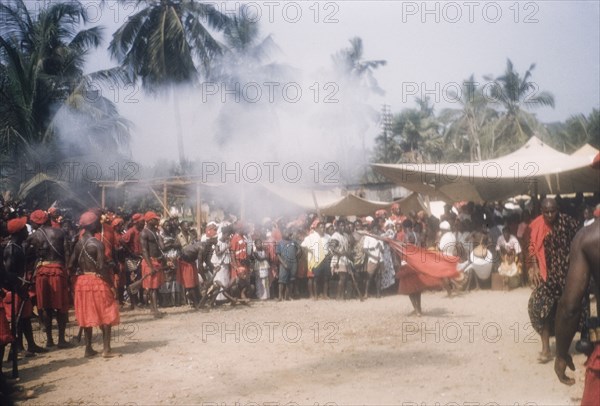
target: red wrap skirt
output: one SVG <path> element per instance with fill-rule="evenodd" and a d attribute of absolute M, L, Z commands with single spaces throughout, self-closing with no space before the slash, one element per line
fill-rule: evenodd
<path fill-rule="evenodd" d="M 14 341 L 14 338 L 12 334 L 11 329 L 5 314 L 4 307 L 0 305 L 0 345 L 5 345 Z"/>
<path fill-rule="evenodd" d="M 144 289 L 158 289 L 165 281 L 164 273 L 160 270 L 162 266 L 161 262 L 155 258 L 151 258 L 152 264 L 157 271 L 154 275 L 148 277 L 144 280 L 142 284 Z M 142 269 L 142 277 L 151 273 L 151 269 L 144 258 L 141 263 Z"/>
<path fill-rule="evenodd" d="M 399 281 L 398 292 L 400 294 L 406 295 L 418 293 L 428 290 L 440 290 L 443 286 L 441 278 L 435 277 L 424 273 L 420 273 L 409 265 L 402 265 L 396 273 L 396 277 Z"/>
<path fill-rule="evenodd" d="M 111 290 L 111 286 L 101 278 L 94 274 L 85 274 L 77 277 L 75 284 L 75 293 L 74 297 L 76 318 L 80 327 L 95 327 L 107 325 L 114 326 L 119 324 L 120 320 L 118 305 Z"/>
<path fill-rule="evenodd" d="M 184 288 L 188 289 L 195 288 L 198 284 L 198 271 L 196 263 L 190 263 L 183 260 L 179 259 L 178 263 L 177 274 L 177 282 L 181 284 Z"/>
<path fill-rule="evenodd" d="M 3 305 L 7 320 L 11 322 L 11 310 L 12 296 L 12 292 L 8 291 L 5 291 L 5 297 L 3 301 Z M 31 300 L 26 300 L 23 305 L 23 309 L 21 315 L 21 319 L 27 319 L 32 317 L 33 313 L 33 306 Z M 15 315 L 17 316 L 23 300 L 16 294 L 15 305 Z"/>
<path fill-rule="evenodd" d="M 38 309 L 56 309 L 62 312 L 67 312 L 70 306 L 69 289 L 68 291 L 69 282 L 67 277 L 67 273 L 63 265 L 59 263 L 41 263 L 38 267 L 35 279 L 37 302 Z"/>
<path fill-rule="evenodd" d="M 584 389 L 581 405 L 584 406 L 600 405 L 600 343 L 596 343 L 594 350 L 587 360 L 585 364 L 587 368 L 586 371 Z"/>

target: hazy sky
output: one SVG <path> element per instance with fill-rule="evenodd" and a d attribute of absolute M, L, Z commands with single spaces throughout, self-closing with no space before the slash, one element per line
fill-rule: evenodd
<path fill-rule="evenodd" d="M 386 92 L 385 96 L 370 97 L 367 102 L 377 109 L 384 103 L 391 105 L 392 112 L 415 106 L 414 97 L 429 95 L 437 104 L 436 109 L 455 106 L 448 93 L 472 74 L 485 86 L 484 75 L 500 76 L 504 71 L 507 58 L 511 59 L 517 71 L 523 74 L 531 63 L 535 63 L 532 80 L 540 91 L 547 90 L 555 95 L 556 108 L 541 108 L 534 111 L 543 122 L 564 120 L 573 114 L 589 112 L 600 105 L 600 1 L 520 1 L 481 2 L 475 1 L 441 2 L 359 1 L 318 2 L 314 1 L 296 2 L 260 1 L 248 3 L 251 15 L 260 21 L 263 35 L 271 34 L 283 52 L 277 59 L 300 69 L 308 78 L 331 65 L 331 54 L 349 45 L 350 37 L 358 36 L 363 39 L 365 59 L 385 59 L 388 64 L 375 71 L 379 84 Z M 119 8 L 109 1 L 98 22 L 107 27 L 105 47 L 110 39 L 110 34 L 135 10 Z M 335 88 L 325 88 L 326 83 L 308 82 L 302 88 L 305 97 L 314 97 L 318 88 L 320 102 L 326 95 L 336 97 Z M 104 50 L 93 55 L 90 70 L 113 65 Z M 222 11 L 234 11 L 241 2 L 213 2 Z M 125 104 L 122 94 L 115 100 L 126 116 L 132 107 Z M 143 116 L 132 114 L 129 118 L 143 128 Z M 90 11 L 94 11 L 96 3 L 90 3 Z"/>
<path fill-rule="evenodd" d="M 272 32 L 277 42 L 295 65 L 310 69 L 327 62 L 332 51 L 347 45 L 347 38 L 360 35 L 365 45 L 365 59 L 385 59 L 389 63 L 377 71 L 377 78 L 387 94 L 380 100 L 391 105 L 393 112 L 413 104 L 414 94 L 427 94 L 441 102 L 452 101 L 447 92 L 472 74 L 484 85 L 483 74 L 501 75 L 506 65 L 506 59 L 510 58 L 519 72 L 524 73 L 531 63 L 536 63 L 532 78 L 542 90 L 552 91 L 556 99 L 556 109 L 544 108 L 537 110 L 539 118 L 545 121 L 563 120 L 572 114 L 589 112 L 600 104 L 600 43 L 599 38 L 600 14 L 598 1 L 578 2 L 566 1 L 516 2 L 410 2 L 388 1 L 346 1 L 342 2 L 307 2 L 311 5 L 303 8 L 302 20 L 297 23 L 285 22 L 283 5 L 280 14 L 273 12 L 275 22 L 264 26 L 265 31 Z M 320 12 L 320 24 L 313 21 L 317 8 Z M 326 16 L 339 22 L 324 23 Z M 293 8 L 288 6 L 287 13 L 293 16 Z"/>

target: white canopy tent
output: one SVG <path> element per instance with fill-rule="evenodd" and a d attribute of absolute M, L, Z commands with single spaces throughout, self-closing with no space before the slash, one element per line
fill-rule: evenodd
<path fill-rule="evenodd" d="M 267 190 L 282 199 L 306 211 L 314 211 L 324 215 L 351 216 L 361 216 L 372 215 L 376 210 L 383 209 L 389 209 L 393 203 L 398 203 L 403 211 L 407 212 L 411 210 L 417 211 L 425 209 L 417 194 L 414 193 L 403 199 L 395 202 L 386 202 L 367 200 L 352 194 L 346 192 L 340 188 L 326 189 L 327 190 L 319 189 L 305 188 L 298 186 L 284 186 L 280 185 L 262 184 Z"/>
<path fill-rule="evenodd" d="M 538 137 L 532 137 L 528 142 L 515 152 L 496 159 L 470 163 L 426 164 L 374 164 L 373 169 L 400 185 L 416 192 L 426 194 L 432 197 L 452 201 L 463 201 L 467 200 L 480 201 L 501 200 L 515 195 L 536 193 L 547 194 L 600 191 L 600 171 L 591 168 L 591 147 L 582 149 L 571 155 L 565 154 L 555 150 L 544 143 Z"/>

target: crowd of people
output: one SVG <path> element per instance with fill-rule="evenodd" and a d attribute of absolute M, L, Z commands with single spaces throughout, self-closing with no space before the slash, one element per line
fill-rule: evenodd
<path fill-rule="evenodd" d="M 0 226 L 3 254 L 0 279 L 4 306 L 0 306 L 0 354 L 4 360 L 4 347 L 12 342 L 11 351 L 29 356 L 56 348 L 71 348 L 65 336 L 69 309 L 74 307 L 76 320 L 85 338 L 85 357 L 98 354 L 92 347 L 92 328 L 100 326 L 103 336 L 103 357 L 114 356 L 110 346 L 111 327 L 119 323 L 119 312 L 138 307 L 147 308 L 157 319 L 164 316 L 161 307 L 189 305 L 193 309 L 213 307 L 223 303 L 248 304 L 250 300 L 293 300 L 303 298 L 317 300 L 379 297 L 384 292 L 396 292 L 409 296 L 416 315 L 421 315 L 421 292 L 432 289 L 445 289 L 449 295 L 492 285 L 492 278 L 499 278 L 504 289 L 528 284 L 534 289 L 528 306 L 532 324 L 543 340 L 539 362 L 552 360 L 548 339 L 554 332 L 554 316 L 566 281 L 570 244 L 578 230 L 600 222 L 600 209 L 585 204 L 582 195 L 573 200 L 553 199 L 532 200 L 528 206 L 513 201 L 484 204 L 469 202 L 445 206 L 444 213 L 438 218 L 423 211 L 403 213 L 398 203 L 365 217 L 327 217 L 312 213 L 289 219 L 265 219 L 256 223 L 245 222 L 230 215 L 218 221 L 197 225 L 175 217 L 163 218 L 154 211 L 126 214 L 106 209 L 90 209 L 75 218 L 68 209 L 54 206 L 46 210 L 37 208 L 31 212 L 24 207 L 8 203 L 3 204 Z M 36 314 L 46 335 L 45 348 L 35 344 L 31 321 Z M 588 315 L 585 295 L 578 330 L 583 331 Z M 52 332 L 53 318 L 57 322 L 58 334 L 56 344 Z"/>

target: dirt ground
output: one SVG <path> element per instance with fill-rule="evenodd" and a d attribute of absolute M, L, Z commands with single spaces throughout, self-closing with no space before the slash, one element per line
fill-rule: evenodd
<path fill-rule="evenodd" d="M 226 305 L 206 313 L 183 307 L 166 309 L 167 317 L 154 320 L 147 310 L 124 311 L 121 315 L 121 325 L 114 330 L 113 347 L 121 356 L 112 359 L 94 358 L 85 360 L 83 345 L 67 350 L 57 350 L 20 362 L 21 383 L 38 396 L 23 404 L 34 405 L 92 404 L 123 405 L 179 404 L 184 405 L 433 405 L 556 405 L 579 404 L 583 388 L 585 356 L 574 354 L 576 384 L 570 387 L 560 384 L 553 373 L 553 363 L 538 365 L 536 358 L 541 346 L 527 316 L 528 287 L 509 292 L 478 291 L 451 298 L 440 292 L 425 293 L 423 297 L 424 317 L 410 317 L 411 306 L 407 296 L 389 296 L 379 299 L 338 301 L 253 302 L 250 307 Z M 101 350 L 100 332 L 95 330 L 95 349 Z M 44 345 L 45 338 L 39 330 L 35 340 Z M 75 337 L 78 328 L 73 324 L 68 333 Z M 9 365 L 5 364 L 4 373 L 9 374 Z"/>

